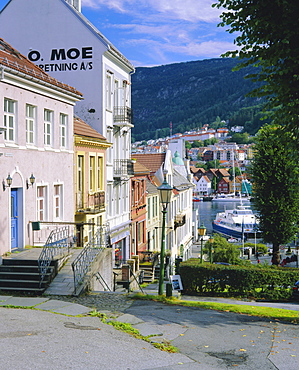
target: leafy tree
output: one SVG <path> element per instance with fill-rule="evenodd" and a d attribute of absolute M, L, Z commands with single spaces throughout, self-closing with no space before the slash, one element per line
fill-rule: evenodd
<path fill-rule="evenodd" d="M 248 133 L 244 132 L 245 133 L 234 133 L 230 139 L 226 141 L 233 142 L 234 142 L 238 144 L 247 144 L 249 141 L 249 137 Z"/>
<path fill-rule="evenodd" d="M 203 146 L 203 142 L 199 140 L 197 142 L 197 140 L 192 143 L 192 148 L 198 148 Z"/>
<path fill-rule="evenodd" d="M 256 72 L 248 75 L 255 83 L 260 81 L 261 85 L 253 90 L 251 95 L 267 98 L 266 108 L 271 110 L 271 116 L 276 123 L 283 124 L 298 130 L 299 126 L 299 41 L 299 29 L 298 25 L 299 11 L 298 0 L 218 0 L 214 7 L 226 9 L 221 16 L 222 22 L 218 25 L 223 27 L 228 26 L 228 32 L 237 34 L 234 42 L 240 50 L 230 51 L 224 55 L 234 57 L 239 56 L 240 60 L 238 70 L 244 67 L 251 66 L 257 67 Z"/>
<path fill-rule="evenodd" d="M 213 169 L 222 168 L 224 167 L 220 165 L 220 162 L 217 158 L 216 160 L 212 160 L 207 162 L 206 165 L 207 169 L 215 168 Z"/>
<path fill-rule="evenodd" d="M 204 253 L 208 254 L 210 251 L 210 247 L 212 250 L 212 256 L 213 262 L 224 262 L 232 264 L 236 264 L 239 260 L 240 254 L 239 246 L 228 242 L 226 239 L 217 234 L 215 234 L 212 240 L 207 241 L 205 244 Z"/>
<path fill-rule="evenodd" d="M 239 169 L 241 168 L 235 167 L 234 171 L 231 167 L 228 172 L 229 172 L 230 176 L 230 180 L 232 181 L 233 179 L 233 175 L 235 172 L 235 177 L 237 176 L 241 176 L 242 174 L 241 170 Z"/>
<path fill-rule="evenodd" d="M 185 141 L 185 148 L 187 149 L 191 149 L 192 146 L 190 142 L 189 141 Z"/>
<path fill-rule="evenodd" d="M 278 265 L 280 261 L 279 250 L 279 245 L 286 243 L 292 240 L 298 231 L 299 209 L 299 159 L 298 142 L 293 134 L 284 130 L 281 126 L 267 125 L 259 131 L 256 139 L 255 150 L 255 154 L 250 171 L 251 173 L 254 185 L 253 189 L 254 205 L 259 215 L 260 222 L 259 227 L 262 232 L 263 236 L 265 242 L 273 243 L 273 263 Z"/>

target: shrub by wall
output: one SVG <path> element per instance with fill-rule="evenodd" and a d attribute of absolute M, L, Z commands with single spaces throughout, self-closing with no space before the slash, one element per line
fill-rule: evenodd
<path fill-rule="evenodd" d="M 273 266 L 255 265 L 239 265 L 200 264 L 199 259 L 191 259 L 180 264 L 180 273 L 185 294 L 236 297 L 273 300 L 286 300 L 291 297 L 292 287 L 299 278 L 299 270 Z"/>

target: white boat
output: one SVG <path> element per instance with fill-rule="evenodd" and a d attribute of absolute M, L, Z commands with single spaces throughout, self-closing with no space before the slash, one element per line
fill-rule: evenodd
<path fill-rule="evenodd" d="M 218 194 L 211 200 L 214 202 L 240 202 L 238 203 L 246 202 L 250 202 L 250 197 L 248 196 L 237 196 L 234 194 Z"/>
<path fill-rule="evenodd" d="M 240 240 L 244 240 L 256 238 L 260 238 L 261 234 L 258 228 L 258 220 L 249 206 L 244 205 L 240 205 L 232 210 L 227 210 L 217 213 L 216 217 L 212 224 L 213 231 L 223 235 L 230 238 L 234 238 Z"/>

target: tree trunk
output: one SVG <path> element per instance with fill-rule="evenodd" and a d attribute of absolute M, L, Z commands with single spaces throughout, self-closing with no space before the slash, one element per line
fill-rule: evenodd
<path fill-rule="evenodd" d="M 277 265 L 277 267 L 280 263 L 280 257 L 279 244 L 273 244 L 273 250 L 272 263 L 273 265 Z"/>

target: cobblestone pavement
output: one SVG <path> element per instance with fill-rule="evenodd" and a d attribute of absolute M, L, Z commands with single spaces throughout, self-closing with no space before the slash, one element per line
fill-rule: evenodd
<path fill-rule="evenodd" d="M 128 308 L 133 304 L 134 300 L 130 298 L 127 294 L 108 292 L 104 292 L 100 293 L 89 293 L 83 294 L 78 297 L 68 296 L 54 295 L 48 296 L 54 300 L 60 300 L 80 304 L 90 308 L 95 309 L 100 312 L 109 311 L 115 314 L 124 312 Z"/>

